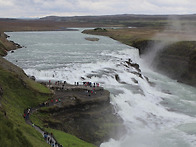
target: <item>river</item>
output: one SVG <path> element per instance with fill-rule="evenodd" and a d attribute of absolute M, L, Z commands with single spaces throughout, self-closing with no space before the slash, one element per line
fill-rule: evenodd
<path fill-rule="evenodd" d="M 111 92 L 111 103 L 114 107 L 118 115 L 123 119 L 127 132 L 118 140 L 111 139 L 101 144 L 101 147 L 192 147 L 196 146 L 196 88 L 187 85 L 181 84 L 165 76 L 151 70 L 144 60 L 139 57 L 138 50 L 132 47 L 120 43 L 107 37 L 87 35 L 81 33 L 82 29 L 76 31 L 30 32 L 8 32 L 10 39 L 25 47 L 8 54 L 5 58 L 23 69 L 27 75 L 35 76 L 37 80 L 61 80 L 73 84 L 77 81 L 81 82 L 86 81 L 96 82 Z M 138 76 L 138 72 L 134 67 L 128 66 L 126 62 L 130 59 L 134 63 L 139 64 L 141 71 L 141 76 Z M 99 41 L 89 41 L 84 38 L 93 37 L 99 38 Z M 152 86 L 145 77 L 148 77 L 150 81 L 154 83 Z M 116 75 L 118 75 L 120 82 L 116 80 Z"/>

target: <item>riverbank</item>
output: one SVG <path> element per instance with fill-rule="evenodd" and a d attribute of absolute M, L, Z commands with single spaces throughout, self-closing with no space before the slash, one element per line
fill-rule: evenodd
<path fill-rule="evenodd" d="M 106 29 L 98 28 L 100 29 L 88 30 L 83 31 L 83 33 L 97 35 L 107 36 L 111 38 L 119 41 L 130 46 L 132 46 L 139 49 L 140 56 L 143 58 L 147 58 L 148 55 L 151 58 L 150 65 L 152 67 L 158 72 L 160 72 L 178 81 L 192 86 L 196 86 L 196 58 L 196 38 L 194 34 L 189 32 L 176 30 L 172 29 L 168 30 L 164 30 L 160 28 L 135 28 L 113 29 Z"/>
<path fill-rule="evenodd" d="M 12 41 L 7 40 L 7 38 L 10 36 L 7 36 L 4 32 L 0 32 L 0 56 L 6 56 L 8 51 L 14 50 L 18 48 L 22 48 L 23 47 L 18 44 Z"/>

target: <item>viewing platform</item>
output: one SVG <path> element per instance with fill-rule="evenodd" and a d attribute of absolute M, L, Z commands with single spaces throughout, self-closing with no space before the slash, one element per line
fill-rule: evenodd
<path fill-rule="evenodd" d="M 102 87 L 100 87 L 98 83 L 84 82 L 81 83 L 77 82 L 76 81 L 74 85 L 69 84 L 65 82 L 59 82 L 61 81 L 53 82 L 48 81 L 50 82 L 41 82 L 53 91 L 54 95 L 45 102 L 39 105 L 46 106 L 55 106 L 61 108 L 78 106 L 79 105 L 91 105 L 101 103 L 109 103 L 110 101 L 110 92 Z"/>

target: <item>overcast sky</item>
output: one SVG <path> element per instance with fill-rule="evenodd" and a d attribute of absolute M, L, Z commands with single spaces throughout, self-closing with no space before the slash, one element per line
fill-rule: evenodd
<path fill-rule="evenodd" d="M 61 16 L 72 16 L 95 15 L 100 15 L 123 14 L 196 14 L 196 0 L 0 0 L 0 18 L 21 18 L 36 17 L 40 17 L 52 15 Z"/>

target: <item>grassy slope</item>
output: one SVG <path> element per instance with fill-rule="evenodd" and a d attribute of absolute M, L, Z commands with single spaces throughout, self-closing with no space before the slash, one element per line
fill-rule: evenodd
<path fill-rule="evenodd" d="M 14 128 L 14 126 L 12 122 L 13 121 L 11 121 L 5 117 L 3 113 L 1 111 L 0 113 L 0 133 L 1 131 L 0 140 L 0 146 L 4 147 L 19 146 L 24 146 L 24 144 L 29 147 L 32 146 L 32 145 L 23 134 L 18 128 Z"/>
<path fill-rule="evenodd" d="M 7 54 L 5 50 L 5 47 L 2 41 L 1 40 L 0 38 L 0 56 L 3 56 Z"/>
<path fill-rule="evenodd" d="M 144 40 L 148 40 L 154 36 L 157 33 L 161 31 L 161 29 L 157 29 L 141 28 L 125 28 L 121 29 L 112 29 L 102 30 L 104 31 L 99 30 L 95 31 L 96 30 L 86 30 L 82 32 L 84 33 L 96 35 L 108 36 L 123 43 L 128 45 L 132 45 L 134 41 Z"/>
<path fill-rule="evenodd" d="M 91 144 L 79 139 L 79 138 L 76 137 L 61 131 L 53 129 L 47 129 L 48 132 L 52 132 L 56 138 L 58 142 L 59 142 L 65 147 L 96 147 L 92 144 Z"/>
<path fill-rule="evenodd" d="M 29 79 L 20 68 L 10 63 L 1 57 L 0 58 L 0 86 L 3 90 L 3 95 L 0 95 L 0 146 L 10 146 L 20 147 L 25 145 L 30 147 L 32 146 L 36 147 L 40 146 L 45 147 L 43 146 L 48 146 L 43 139 L 40 133 L 39 133 L 32 127 L 26 124 L 23 117 L 23 111 L 28 107 L 32 107 L 36 106 L 40 103 L 48 99 L 51 93 L 47 88 Z M 62 132 L 60 132 L 53 130 L 55 136 L 59 142 L 66 145 L 69 144 L 75 144 L 79 146 L 86 146 L 84 142 L 80 140 L 75 137 Z M 6 112 L 6 117 L 4 116 L 4 112 Z M 64 141 L 62 137 L 66 138 Z"/>
<path fill-rule="evenodd" d="M 7 55 L 7 51 L 11 51 L 10 50 L 18 48 L 13 42 L 8 41 L 6 37 L 8 37 L 2 32 L 0 32 L 0 56 L 4 56 Z"/>
<path fill-rule="evenodd" d="M 8 62 L 0 57 L 1 64 L 0 65 L 0 85 L 3 90 L 3 95 L 1 95 L 1 99 L 0 100 L 1 106 L 0 108 L 2 112 L 6 112 L 6 117 L 5 117 L 1 115 L 1 129 L 0 138 L 2 139 L 0 142 L 0 146 L 24 146 L 25 143 L 28 146 L 48 146 L 44 141 L 40 133 L 38 133 L 35 129 L 25 123 L 23 116 L 23 111 L 28 107 L 32 107 L 37 105 L 41 102 L 47 99 L 50 92 L 47 88 L 43 87 L 27 78 L 25 74 L 21 72 L 22 70 Z M 37 86 L 42 88 L 39 90 L 33 87 L 37 87 Z M 6 126 L 11 126 L 8 130 Z M 25 140 L 23 141 L 21 140 L 21 136 Z M 2 132 L 7 132 L 7 135 L 6 135 Z M 8 68 L 4 68 L 4 64 L 6 67 Z M 18 69 L 16 70 L 14 72 L 14 69 Z"/>

